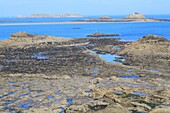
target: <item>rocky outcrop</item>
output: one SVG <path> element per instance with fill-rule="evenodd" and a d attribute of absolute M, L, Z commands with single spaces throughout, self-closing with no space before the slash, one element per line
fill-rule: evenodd
<path fill-rule="evenodd" d="M 16 33 L 11 35 L 10 40 L 21 41 L 34 41 L 48 39 L 55 39 L 55 37 L 49 36 L 41 36 L 36 34 L 34 35 L 24 32 L 18 32 Z"/>
<path fill-rule="evenodd" d="M 121 36 L 118 34 L 106 34 L 98 32 L 95 32 L 97 33 L 87 35 L 87 37 L 104 37 L 117 36 Z"/>
<path fill-rule="evenodd" d="M 73 40 L 70 38 L 63 38 L 51 36 L 45 36 L 47 35 L 42 36 L 35 34 L 33 35 L 26 32 L 19 32 L 12 34 L 10 38 L 7 40 L 2 41 L 0 42 L 0 46 L 13 46 L 24 45 L 33 44 L 45 42 L 51 42 L 49 43 L 58 42 L 62 42 L 70 40 Z"/>
<path fill-rule="evenodd" d="M 18 38 L 19 37 L 23 38 L 26 37 L 24 38 L 32 37 L 34 36 L 25 32 L 18 32 L 14 34 L 11 34 L 11 39 Z"/>
<path fill-rule="evenodd" d="M 138 40 L 136 41 L 140 42 L 144 42 L 142 43 L 149 42 L 156 42 L 154 43 L 158 42 L 162 42 L 169 41 L 167 39 L 161 36 L 151 35 L 146 35 L 148 36 L 144 36 Z"/>
<path fill-rule="evenodd" d="M 169 60 L 167 59 L 170 59 L 170 41 L 163 37 L 154 35 L 148 35 L 143 37 L 138 40 L 137 41 L 125 46 L 125 47 L 121 52 L 120 50 L 119 54 L 122 55 L 126 56 L 126 60 L 124 63 L 125 65 L 129 65 L 138 66 L 142 69 L 151 69 L 158 70 L 164 72 L 170 73 L 169 70 Z"/>

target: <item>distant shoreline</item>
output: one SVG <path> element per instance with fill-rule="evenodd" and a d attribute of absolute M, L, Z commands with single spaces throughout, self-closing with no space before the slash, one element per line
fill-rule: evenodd
<path fill-rule="evenodd" d="M 79 14 L 33 14 L 29 16 L 19 15 L 18 14 L 17 18 L 71 18 L 84 17 Z"/>
<path fill-rule="evenodd" d="M 138 21 L 134 21 L 132 22 L 41 22 L 27 23 L 11 23 L 7 24 L 9 23 L 4 24 L 0 24 L 0 26 L 16 26 L 31 25 L 48 25 L 55 24 L 53 25 L 58 24 L 105 24 L 109 23 L 107 24 L 112 23 L 151 23 L 149 22 L 142 22 Z M 158 21 L 152 21 L 155 23 L 156 22 L 160 22 Z M 161 22 L 165 22 L 167 21 L 163 21 Z"/>

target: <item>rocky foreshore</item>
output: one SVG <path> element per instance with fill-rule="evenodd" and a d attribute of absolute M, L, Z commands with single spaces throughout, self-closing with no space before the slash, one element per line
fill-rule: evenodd
<path fill-rule="evenodd" d="M 69 39 L 58 37 L 34 35 L 22 32 L 11 35 L 10 40 L 0 41 L 0 80 L 1 84 L 0 95 L 0 112 L 7 113 L 11 112 L 36 113 L 84 113 L 139 113 L 143 112 L 148 113 L 157 113 L 170 112 L 170 78 L 169 73 L 170 67 L 169 63 L 170 53 L 170 41 L 163 37 L 152 35 L 145 36 L 134 42 L 127 42 L 121 41 L 115 38 L 91 38 Z M 119 55 L 122 57 L 116 60 L 124 59 L 121 64 L 117 64 L 110 62 L 108 62 L 101 58 L 100 55 Z"/>

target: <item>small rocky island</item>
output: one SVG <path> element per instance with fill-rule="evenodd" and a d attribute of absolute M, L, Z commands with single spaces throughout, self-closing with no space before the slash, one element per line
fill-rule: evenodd
<path fill-rule="evenodd" d="M 123 19 L 146 19 L 146 17 L 142 14 L 136 12 L 131 14 L 130 14 L 126 17 Z"/>
<path fill-rule="evenodd" d="M 121 36 L 118 34 L 106 34 L 98 32 L 95 32 L 97 33 L 87 35 L 87 37 L 106 37 L 117 36 Z"/>
<path fill-rule="evenodd" d="M 151 18 L 147 18 L 142 14 L 136 12 L 131 14 L 130 14 L 126 17 L 125 18 L 117 19 L 112 18 L 109 16 L 104 16 L 97 18 L 90 18 L 82 20 L 78 20 L 78 22 L 170 22 L 170 20 L 166 19 L 161 19 Z"/>
<path fill-rule="evenodd" d="M 164 37 L 153 35 L 147 35 L 134 42 L 127 42 L 115 39 L 116 38 L 86 38 L 72 39 L 50 36 L 42 36 L 34 34 L 30 34 L 25 32 L 21 32 L 10 35 L 12 36 L 8 40 L 0 41 L 0 111 L 2 113 L 169 113 L 170 109 L 170 60 L 170 41 Z M 109 62 L 102 58 L 112 58 L 117 55 L 121 56 L 126 59 L 120 64 L 116 64 L 113 62 Z"/>

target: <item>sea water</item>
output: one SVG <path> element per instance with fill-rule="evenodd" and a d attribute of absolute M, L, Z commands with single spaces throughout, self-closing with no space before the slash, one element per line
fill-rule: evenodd
<path fill-rule="evenodd" d="M 26 25 L 12 25 L 12 24 L 16 24 L 20 23 L 20 24 L 24 23 L 28 23 L 33 22 L 31 23 L 38 22 L 67 22 L 84 19 L 82 18 L 57 18 L 59 19 L 51 18 L 39 18 L 33 19 L 29 18 L 25 19 L 11 18 L 0 18 L 0 34 L 0 40 L 8 39 L 12 33 L 15 33 L 20 31 L 25 32 L 32 34 L 47 35 L 63 37 L 76 38 L 84 38 L 89 34 L 95 33 L 97 31 L 103 33 L 114 33 L 119 34 L 121 35 L 116 38 L 121 38 L 121 40 L 135 41 L 136 40 L 146 35 L 151 34 L 163 36 L 168 39 L 170 39 L 170 31 L 169 33 L 170 27 L 170 22 L 128 22 L 122 23 L 124 22 L 114 23 L 105 23 L 85 24 L 54 24 Z M 150 18 L 157 18 L 170 19 L 170 15 L 166 15 L 160 16 L 150 16 Z M 113 18 L 121 18 L 121 16 L 113 16 Z M 8 22 L 10 20 L 15 20 L 15 22 Z M 7 22 L 5 22 L 1 21 L 2 20 L 7 20 Z M 5 24 L 9 24 L 11 25 L 3 25 Z"/>

